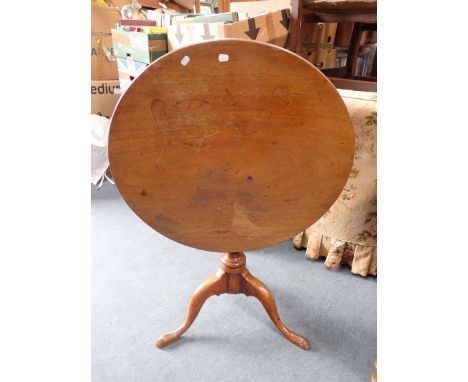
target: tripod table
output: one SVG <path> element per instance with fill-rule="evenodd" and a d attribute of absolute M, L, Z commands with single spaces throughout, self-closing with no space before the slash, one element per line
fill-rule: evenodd
<path fill-rule="evenodd" d="M 221 268 L 194 292 L 186 319 L 179 328 L 160 337 L 155 344 L 161 348 L 177 340 L 192 324 L 206 299 L 213 295 L 243 293 L 259 300 L 280 332 L 290 341 L 305 350 L 311 347 L 306 338 L 289 330 L 280 319 L 274 298 L 268 288 L 247 270 L 245 252 L 267 247 L 292 237 L 322 216 L 338 197 L 349 175 L 353 161 L 354 133 L 345 105 L 334 87 L 321 72 L 299 56 L 273 45 L 240 39 L 222 39 L 191 45 L 169 53 L 154 62 L 137 78 L 121 97 L 112 119 L 109 142 L 110 167 L 119 191 L 131 209 L 148 225 L 170 239 L 195 248 L 223 253 Z"/>

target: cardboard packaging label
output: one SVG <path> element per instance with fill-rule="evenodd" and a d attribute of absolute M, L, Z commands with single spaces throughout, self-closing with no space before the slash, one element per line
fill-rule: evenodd
<path fill-rule="evenodd" d="M 290 12 L 288 8 L 274 12 L 270 12 L 238 22 L 225 24 L 223 23 L 201 23 L 177 25 L 170 26 L 168 29 L 168 39 L 169 51 L 175 50 L 187 45 L 208 40 L 220 38 L 238 38 L 258 41 L 270 43 L 281 47 L 285 47 L 287 40 L 290 21 Z"/>
<path fill-rule="evenodd" d="M 120 84 L 118 80 L 111 80 L 109 81 L 91 81 L 91 114 L 96 114 L 110 118 L 111 118 L 112 114 L 117 102 L 120 97 Z"/>
<path fill-rule="evenodd" d="M 91 80 L 116 80 L 118 77 L 117 64 L 113 55 L 112 44 L 111 30 L 121 18 L 120 12 L 116 9 L 108 7 L 93 5 L 91 8 Z"/>
<path fill-rule="evenodd" d="M 167 43 L 167 33 L 153 33 L 131 32 L 118 29 L 112 29 L 112 42 L 115 56 L 122 58 L 132 57 L 134 61 L 149 64 L 155 60 L 168 52 Z"/>

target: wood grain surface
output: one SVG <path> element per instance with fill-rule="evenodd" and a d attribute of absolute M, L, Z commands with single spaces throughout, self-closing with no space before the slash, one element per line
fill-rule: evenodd
<path fill-rule="evenodd" d="M 346 107 L 333 85 L 312 64 L 292 53 L 276 46 L 245 40 L 227 39 L 206 42 L 185 47 L 165 55 L 153 63 L 138 77 L 121 97 L 112 119 L 109 142 L 110 167 L 120 193 L 133 211 L 152 228 L 169 238 L 186 245 L 204 250 L 220 252 L 240 252 L 267 247 L 291 237 L 313 223 L 324 214 L 340 194 L 351 170 L 354 148 L 354 133 Z M 221 53 L 230 58 L 223 62 L 218 59 Z"/>

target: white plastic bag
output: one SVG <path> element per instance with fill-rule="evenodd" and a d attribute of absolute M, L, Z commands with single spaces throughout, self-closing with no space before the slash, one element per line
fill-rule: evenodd
<path fill-rule="evenodd" d="M 110 124 L 110 119 L 95 114 L 91 116 L 91 183 L 94 185 L 102 185 L 104 178 L 110 179 L 106 176 L 106 172 L 109 166 L 108 151 L 108 143 Z"/>

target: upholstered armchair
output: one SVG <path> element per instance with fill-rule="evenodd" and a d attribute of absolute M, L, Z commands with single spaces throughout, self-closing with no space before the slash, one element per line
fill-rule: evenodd
<path fill-rule="evenodd" d="M 355 131 L 355 156 L 352 170 L 348 180 L 341 194 L 331 208 L 314 224 L 293 238 L 293 244 L 297 249 L 306 248 L 306 257 L 313 259 L 325 257 L 325 266 L 329 268 L 335 268 L 347 263 L 351 268 L 351 272 L 363 276 L 377 274 L 377 184 L 376 157 L 377 117 L 377 95 L 373 92 L 364 92 L 348 90 L 339 90 L 348 109 Z"/>

